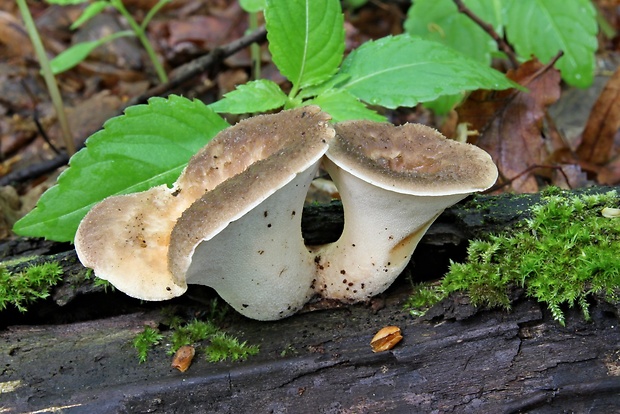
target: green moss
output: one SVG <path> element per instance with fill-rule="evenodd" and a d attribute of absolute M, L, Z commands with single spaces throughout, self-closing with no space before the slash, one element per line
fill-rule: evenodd
<path fill-rule="evenodd" d="M 620 219 L 603 218 L 599 212 L 605 207 L 617 207 L 619 195 L 614 191 L 603 194 L 565 197 L 558 190 L 550 190 L 542 194 L 541 203 L 531 208 L 531 217 L 507 234 L 490 236 L 485 240 L 475 240 L 470 243 L 466 263 L 452 263 L 449 271 L 437 287 L 428 287 L 412 296 L 406 305 L 416 314 L 421 314 L 428 307 L 446 297 L 452 292 L 463 291 L 468 293 L 473 304 L 510 309 L 509 292 L 515 287 L 524 287 L 527 295 L 547 305 L 555 320 L 564 326 L 565 320 L 562 306 L 580 306 L 585 319 L 589 319 L 588 294 L 598 294 L 611 301 L 617 301 L 620 287 L 620 268 L 617 257 L 620 250 Z"/>
<path fill-rule="evenodd" d="M 233 361 L 244 360 L 249 356 L 257 354 L 260 348 L 256 345 L 249 345 L 245 342 L 240 343 L 238 339 L 223 332 L 218 332 L 211 336 L 209 345 L 205 349 L 208 362 L 217 362 L 229 359 Z"/>
<path fill-rule="evenodd" d="M 12 273 L 7 270 L 5 266 L 0 266 L 0 310 L 6 309 L 7 304 L 11 304 L 21 312 L 27 312 L 26 305 L 40 299 L 46 299 L 49 295 L 50 289 L 60 281 L 63 271 L 60 265 L 56 262 L 50 262 L 31 266 L 20 272 L 16 273 Z"/>
<path fill-rule="evenodd" d="M 184 325 L 180 325 L 173 329 L 171 337 L 171 347 L 168 352 L 170 354 L 174 354 L 181 346 L 193 344 L 204 340 L 219 332 L 219 329 L 212 323 L 208 321 L 200 321 L 195 319 Z"/>
<path fill-rule="evenodd" d="M 183 318 L 176 313 L 174 309 L 170 307 L 163 310 L 164 322 L 171 330 L 164 336 L 155 330 L 159 337 L 152 336 L 151 332 L 144 332 L 138 335 L 133 343 L 138 353 L 140 362 L 146 361 L 149 348 L 165 339 L 170 343 L 168 354 L 172 355 L 181 347 L 187 345 L 195 345 L 198 351 L 203 347 L 206 358 L 209 362 L 217 362 L 229 359 L 234 361 L 241 360 L 258 353 L 259 349 L 257 345 L 249 345 L 245 342 L 241 342 L 235 337 L 225 332 L 218 326 L 227 312 L 228 307 L 219 305 L 216 299 L 207 304 L 206 313 L 206 320 L 194 319 L 186 323 Z M 145 335 L 147 339 L 139 339 Z"/>
<path fill-rule="evenodd" d="M 156 329 L 149 326 L 145 326 L 143 331 L 135 337 L 133 341 L 133 345 L 136 350 L 138 354 L 138 358 L 140 363 L 146 362 L 148 355 L 148 351 L 153 347 L 161 342 L 164 336 Z"/>

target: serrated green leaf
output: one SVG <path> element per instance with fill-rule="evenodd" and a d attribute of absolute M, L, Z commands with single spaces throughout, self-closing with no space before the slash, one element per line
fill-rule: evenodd
<path fill-rule="evenodd" d="M 484 31 L 481 27 L 465 15 L 459 12 L 457 7 L 452 0 L 417 0 L 409 9 L 407 19 L 404 24 L 405 30 L 411 35 L 419 36 L 424 39 L 440 42 L 457 50 L 467 56 L 488 65 L 491 61 L 491 54 L 497 50 L 497 45 L 490 35 Z M 493 26 L 498 33 L 502 34 L 501 15 L 501 3 L 497 0 L 470 0 L 463 3 L 478 16 Z"/>
<path fill-rule="evenodd" d="M 345 90 L 339 89 L 328 91 L 311 100 L 304 102 L 305 105 L 318 105 L 324 111 L 328 113 L 332 116 L 332 122 L 339 122 L 347 120 L 364 119 L 380 122 L 385 122 L 386 118 L 369 108 L 355 97 Z"/>
<path fill-rule="evenodd" d="M 301 90 L 297 96 L 297 98 L 304 99 L 311 98 L 326 92 L 328 90 L 337 88 L 347 80 L 349 76 L 345 74 L 339 73 L 322 83 L 317 85 L 308 87 Z"/>
<path fill-rule="evenodd" d="M 344 49 L 344 20 L 339 1 L 329 0 L 267 0 L 267 6 L 265 10 L 265 16 L 269 48 L 274 62 L 282 74 L 292 82 L 293 86 L 291 93 L 292 98 L 300 88 L 319 84 L 330 78 L 337 70 L 342 60 Z"/>
<path fill-rule="evenodd" d="M 533 54 L 543 62 L 548 62 L 561 50 L 565 53 L 556 64 L 566 82 L 574 86 L 585 87 L 589 86 L 593 80 L 595 65 L 595 52 L 598 46 L 596 37 L 597 31 L 596 14 L 595 9 L 589 0 L 530 0 L 528 1 L 514 1 L 510 2 L 506 17 L 506 32 L 508 39 L 520 56 L 527 59 Z"/>
<path fill-rule="evenodd" d="M 367 42 L 351 53 L 345 60 L 340 72 L 351 76 L 341 87 L 360 99 L 373 105 L 379 105 L 389 108 L 396 108 L 400 106 L 413 106 L 420 102 L 431 101 L 442 95 L 453 94 L 463 91 L 482 89 L 504 89 L 515 87 L 515 83 L 506 78 L 503 74 L 487 66 L 466 57 L 453 49 L 439 43 L 405 35 L 400 35 Z"/>
<path fill-rule="evenodd" d="M 243 10 L 244 10 L 249 13 L 255 13 L 261 11 L 265 9 L 266 1 L 267 0 L 239 0 L 239 3 Z"/>
<path fill-rule="evenodd" d="M 103 11 L 107 7 L 111 4 L 104 0 L 96 1 L 88 5 L 81 15 L 76 20 L 70 27 L 73 30 L 79 27 L 83 24 Z"/>
<path fill-rule="evenodd" d="M 287 97 L 276 83 L 272 81 L 261 79 L 240 85 L 234 90 L 224 95 L 224 98 L 208 106 L 216 112 L 224 113 L 239 114 L 258 112 L 264 112 L 282 107 L 287 102 Z"/>
<path fill-rule="evenodd" d="M 74 67 L 86 59 L 91 52 L 98 47 L 106 43 L 121 37 L 135 36 L 133 32 L 129 31 L 123 31 L 114 33 L 97 40 L 79 43 L 65 50 L 49 62 L 53 73 L 58 74 L 68 70 Z"/>
<path fill-rule="evenodd" d="M 72 241 L 80 221 L 93 205 L 109 196 L 142 191 L 161 184 L 173 184 L 190 158 L 214 136 L 228 125 L 222 118 L 199 101 L 193 101 L 172 95 L 168 99 L 152 98 L 147 105 L 140 105 L 127 108 L 124 115 L 111 119 L 104 124 L 104 128 L 89 138 L 84 149 L 75 154 L 70 161 L 70 167 L 59 176 L 57 184 L 42 195 L 35 209 L 15 224 L 14 230 L 17 234 L 33 237 L 43 237 L 58 241 Z"/>

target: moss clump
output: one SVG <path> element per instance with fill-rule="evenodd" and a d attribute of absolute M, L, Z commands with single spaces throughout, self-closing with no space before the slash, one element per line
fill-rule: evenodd
<path fill-rule="evenodd" d="M 48 298 L 50 289 L 60 281 L 63 271 L 60 265 L 56 262 L 49 262 L 41 264 L 30 266 L 23 271 L 18 273 L 12 273 L 7 270 L 5 266 L 0 265 L 0 310 L 6 309 L 7 304 L 11 304 L 21 312 L 27 312 L 26 305 L 40 299 Z"/>
<path fill-rule="evenodd" d="M 213 300 L 208 306 L 206 321 L 194 319 L 187 323 L 170 308 L 164 309 L 165 323 L 170 329 L 170 333 L 164 337 L 158 330 L 148 327 L 134 339 L 133 344 L 137 351 L 140 363 L 146 361 L 149 349 L 166 339 L 171 343 L 167 353 L 172 355 L 181 347 L 187 345 L 204 345 L 204 352 L 209 362 L 217 362 L 229 359 L 233 361 L 246 359 L 250 356 L 258 353 L 259 347 L 255 345 L 249 345 L 245 342 L 241 342 L 235 337 L 225 332 L 218 327 L 216 323 L 221 322 L 227 311 L 228 307 L 218 306 L 217 300 Z"/>
<path fill-rule="evenodd" d="M 516 286 L 523 287 L 528 295 L 547 305 L 555 320 L 564 326 L 565 318 L 561 306 L 566 304 L 570 306 L 579 305 L 586 320 L 589 319 L 588 295 L 596 293 L 611 301 L 617 301 L 620 287 L 620 268 L 618 257 L 620 250 L 620 219 L 602 217 L 600 213 L 604 207 L 617 207 L 618 195 L 613 191 L 605 194 L 566 197 L 554 192 L 544 192 L 541 203 L 531 208 L 531 218 L 526 220 L 517 228 L 504 235 L 492 235 L 487 240 L 472 240 L 468 249 L 468 257 L 465 263 L 452 263 L 449 271 L 438 286 L 420 286 L 406 304 L 416 315 L 455 291 L 466 291 L 474 305 L 510 308 L 509 291 Z"/>
<path fill-rule="evenodd" d="M 162 340 L 163 336 L 158 330 L 154 328 L 149 326 L 145 326 L 143 331 L 136 336 L 133 341 L 133 345 L 137 352 L 139 361 L 141 364 L 147 360 L 149 349 L 159 344 Z"/>

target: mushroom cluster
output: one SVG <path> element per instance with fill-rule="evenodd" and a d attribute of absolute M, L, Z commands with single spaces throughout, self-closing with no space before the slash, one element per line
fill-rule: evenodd
<path fill-rule="evenodd" d="M 442 211 L 470 194 L 490 187 L 497 179 L 497 170 L 489 155 L 478 147 L 449 140 L 433 129 L 419 124 L 408 124 L 400 127 L 366 121 L 350 121 L 331 125 L 329 116 L 314 105 L 269 115 L 261 115 L 242 121 L 220 133 L 192 158 L 172 188 L 162 185 L 141 193 L 109 197 L 93 207 L 80 224 L 75 239 L 76 251 L 81 262 L 128 295 L 145 300 L 165 300 L 184 294 L 189 283 L 213 287 L 222 298 L 243 315 L 257 320 L 277 320 L 293 314 L 315 296 L 349 302 L 363 301 L 386 290 L 404 268 L 421 237 Z M 308 188 L 322 164 L 331 176 L 342 198 L 345 226 L 339 241 L 321 246 L 306 246 L 301 233 L 301 215 Z"/>

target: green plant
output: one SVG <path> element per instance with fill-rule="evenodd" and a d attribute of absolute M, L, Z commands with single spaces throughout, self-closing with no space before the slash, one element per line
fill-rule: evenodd
<path fill-rule="evenodd" d="M 207 107 L 199 102 L 172 96 L 167 100 L 155 97 L 147 104 L 126 109 L 125 115 L 108 121 L 103 130 L 88 138 L 87 147 L 71 158 L 70 168 L 59 177 L 58 184 L 43 195 L 34 210 L 14 225 L 14 232 L 27 236 L 36 236 L 61 241 L 72 241 L 79 222 L 93 205 L 108 196 L 145 190 L 156 185 L 172 184 L 191 156 L 213 136 L 228 124 L 214 112 L 253 113 L 313 104 L 318 105 L 337 121 L 362 118 L 380 121 L 386 119 L 367 106 L 393 108 L 434 100 L 440 96 L 479 88 L 504 89 L 516 86 L 502 74 L 441 44 L 405 35 L 388 37 L 367 43 L 350 53 L 344 60 L 344 28 L 340 3 L 332 0 L 268 0 L 265 9 L 270 50 L 277 67 L 293 84 L 287 95 L 273 82 L 261 79 L 240 86 L 221 100 Z"/>
<path fill-rule="evenodd" d="M 18 6 L 34 48 L 49 93 L 58 119 L 64 141 L 67 151 L 70 156 L 75 153 L 75 147 L 69 125 L 64 108 L 64 104 L 49 60 L 47 56 L 37 29 L 31 14 L 28 8 L 25 0 L 17 0 Z"/>
<path fill-rule="evenodd" d="M 598 195 L 564 196 L 553 191 L 544 195 L 540 204 L 531 209 L 531 218 L 525 220 L 521 226 L 503 235 L 492 235 L 486 240 L 475 240 L 470 243 L 467 260 L 463 263 L 452 263 L 449 271 L 438 286 L 426 287 L 411 298 L 406 305 L 417 315 L 426 308 L 457 291 L 467 292 L 473 304 L 494 307 L 498 306 L 509 309 L 511 304 L 508 294 L 513 287 L 523 287 L 528 296 L 546 304 L 554 319 L 564 326 L 565 320 L 561 305 L 579 305 L 585 319 L 589 319 L 588 296 L 592 294 L 600 295 L 610 301 L 618 301 L 620 289 L 620 269 L 617 264 L 617 255 L 620 248 L 620 220 L 602 217 L 601 209 L 618 205 L 618 196 L 615 191 Z"/>
<path fill-rule="evenodd" d="M 24 271 L 17 273 L 12 273 L 7 270 L 5 266 L 0 265 L 0 310 L 6 309 L 7 304 L 11 304 L 21 312 L 27 312 L 26 305 L 39 299 L 44 299 L 48 297 L 50 289 L 60 281 L 63 271 L 60 265 L 56 262 L 49 262 L 41 264 L 29 266 Z"/>
<path fill-rule="evenodd" d="M 51 67 L 54 74 L 58 74 L 70 69 L 86 59 L 91 52 L 98 47 L 121 37 L 137 37 L 147 53 L 152 63 L 160 82 L 164 83 L 168 81 L 167 75 L 156 54 L 146 34 L 146 28 L 157 12 L 172 0 L 158 0 L 148 12 L 141 24 L 138 24 L 131 14 L 125 7 L 122 0 L 98 0 L 89 4 L 75 22 L 72 24 L 71 29 L 76 29 L 109 7 L 116 9 L 124 18 L 132 29 L 109 34 L 100 39 L 76 44 L 61 53 L 51 61 Z M 65 5 L 85 3 L 90 0 L 45 0 L 51 4 Z"/>
<path fill-rule="evenodd" d="M 367 106 L 381 106 L 392 109 L 401 106 L 413 106 L 418 103 L 433 100 L 442 95 L 483 88 L 504 89 L 515 86 L 499 73 L 462 55 L 454 50 L 437 43 L 406 35 L 392 36 L 366 43 L 349 54 L 344 60 L 344 27 L 340 3 L 328 0 L 297 0 L 293 1 L 267 0 L 265 15 L 270 50 L 274 62 L 282 74 L 293 84 L 287 95 L 276 83 L 266 80 L 257 80 L 240 86 L 210 106 L 214 111 L 238 114 L 267 111 L 313 104 L 319 105 L 337 121 L 360 118 L 381 121 L 386 119 Z"/>
<path fill-rule="evenodd" d="M 141 363 L 146 362 L 148 355 L 149 349 L 155 346 L 161 342 L 164 336 L 156 329 L 149 326 L 145 326 L 143 331 L 137 335 L 134 339 L 132 343 L 138 354 L 139 362 Z"/>
<path fill-rule="evenodd" d="M 499 1 L 477 0 L 416 0 L 410 8 L 404 26 L 407 33 L 444 44 L 481 63 L 489 65 L 493 57 L 505 57 L 508 53 L 512 60 L 527 60 L 534 56 L 547 63 L 561 50 L 564 54 L 554 65 L 561 71 L 563 80 L 572 85 L 586 87 L 592 83 L 595 69 L 595 52 L 598 46 L 596 34 L 598 29 L 596 10 L 590 0 L 576 0 L 568 2 L 561 0 L 537 0 L 527 1 L 515 0 Z M 439 112 L 445 112 L 463 97 L 459 94 L 426 104 Z M 482 21 L 478 23 L 458 9 L 469 11 Z M 498 44 L 504 47 L 498 50 Z"/>
<path fill-rule="evenodd" d="M 240 0 L 239 3 L 242 8 L 249 14 L 249 30 L 254 31 L 258 29 L 258 13 L 265 9 L 266 0 Z M 252 62 L 253 79 L 259 79 L 261 75 L 261 64 L 260 47 L 257 43 L 253 43 L 250 47 Z"/>

